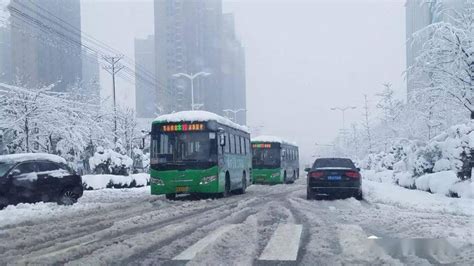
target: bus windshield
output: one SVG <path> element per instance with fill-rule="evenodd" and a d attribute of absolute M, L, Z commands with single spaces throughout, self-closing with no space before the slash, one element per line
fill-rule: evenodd
<path fill-rule="evenodd" d="M 216 133 L 212 132 L 176 132 L 174 133 L 160 133 L 152 136 L 151 151 L 151 164 L 169 163 L 192 162 L 217 162 L 217 148 Z"/>
<path fill-rule="evenodd" d="M 255 148 L 253 151 L 253 164 L 254 168 L 258 169 L 265 168 L 276 168 L 280 167 L 280 160 L 281 162 L 280 153 L 280 148 Z"/>

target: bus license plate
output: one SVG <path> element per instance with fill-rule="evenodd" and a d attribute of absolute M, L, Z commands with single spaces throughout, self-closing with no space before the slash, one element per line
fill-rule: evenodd
<path fill-rule="evenodd" d="M 341 176 L 328 176 L 328 180 L 341 180 Z"/>
<path fill-rule="evenodd" d="M 181 187 L 176 187 L 176 192 L 186 192 L 190 189 L 188 187 L 180 186 Z"/>

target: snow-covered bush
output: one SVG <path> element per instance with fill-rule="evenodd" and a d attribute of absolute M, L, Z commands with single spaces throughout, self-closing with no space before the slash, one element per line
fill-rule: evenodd
<path fill-rule="evenodd" d="M 93 190 L 109 188 L 126 188 L 141 187 L 149 185 L 149 174 L 143 173 L 138 174 L 134 174 L 129 176 L 113 175 L 86 175 L 82 176 L 83 183 L 86 190 Z"/>
<path fill-rule="evenodd" d="M 396 143 L 389 153 L 383 152 L 375 154 L 369 154 L 360 164 L 362 168 L 366 169 L 364 177 L 371 180 L 381 182 L 393 182 L 404 187 L 414 189 L 414 188 L 435 193 L 454 196 L 461 195 L 471 195 L 459 186 L 464 185 L 469 185 L 472 183 L 460 181 L 471 178 L 474 160 L 473 155 L 474 137 L 474 122 L 467 123 L 451 127 L 443 133 L 424 143 L 417 141 L 408 142 L 404 140 L 403 145 Z"/>
<path fill-rule="evenodd" d="M 142 149 L 134 148 L 133 151 L 133 169 L 134 173 L 143 172 L 148 172 L 149 167 L 150 163 L 150 157 L 148 153 L 143 153 Z"/>
<path fill-rule="evenodd" d="M 89 163 L 91 170 L 95 174 L 102 174 L 123 175 L 125 176 L 129 174 L 133 164 L 133 160 L 128 156 L 115 151 L 110 149 L 105 149 L 101 147 L 98 147 L 94 155 L 89 159 Z"/>

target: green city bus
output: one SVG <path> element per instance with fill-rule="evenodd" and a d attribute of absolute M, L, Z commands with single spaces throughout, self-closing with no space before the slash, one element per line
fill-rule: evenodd
<path fill-rule="evenodd" d="M 217 196 L 228 196 L 232 192 L 245 193 L 247 186 L 251 184 L 251 159 L 250 135 L 247 128 L 234 123 L 227 119 L 213 113 L 202 111 L 184 111 L 158 117 L 152 122 L 151 139 L 150 176 L 151 191 L 153 195 L 166 195 L 166 199 L 174 199 L 177 194 L 205 194 Z"/>
<path fill-rule="evenodd" d="M 276 137 L 266 136 L 262 136 L 252 140 L 253 159 L 252 160 L 252 175 L 253 183 L 266 184 L 274 184 L 293 183 L 299 176 L 299 149 L 296 145 Z"/>

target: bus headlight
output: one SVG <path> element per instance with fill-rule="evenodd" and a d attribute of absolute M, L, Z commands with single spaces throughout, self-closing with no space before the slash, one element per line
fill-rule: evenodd
<path fill-rule="evenodd" d="M 165 185 L 162 179 L 158 178 L 152 177 L 150 181 L 150 183 L 156 185 L 160 186 L 164 186 Z"/>
<path fill-rule="evenodd" d="M 216 180 L 217 180 L 218 176 L 216 175 L 212 176 L 203 177 L 201 180 L 200 185 L 202 185 L 210 183 Z"/>
<path fill-rule="evenodd" d="M 277 173 L 273 173 L 271 176 L 271 178 L 279 177 L 280 175 L 280 174 L 278 171 Z"/>

